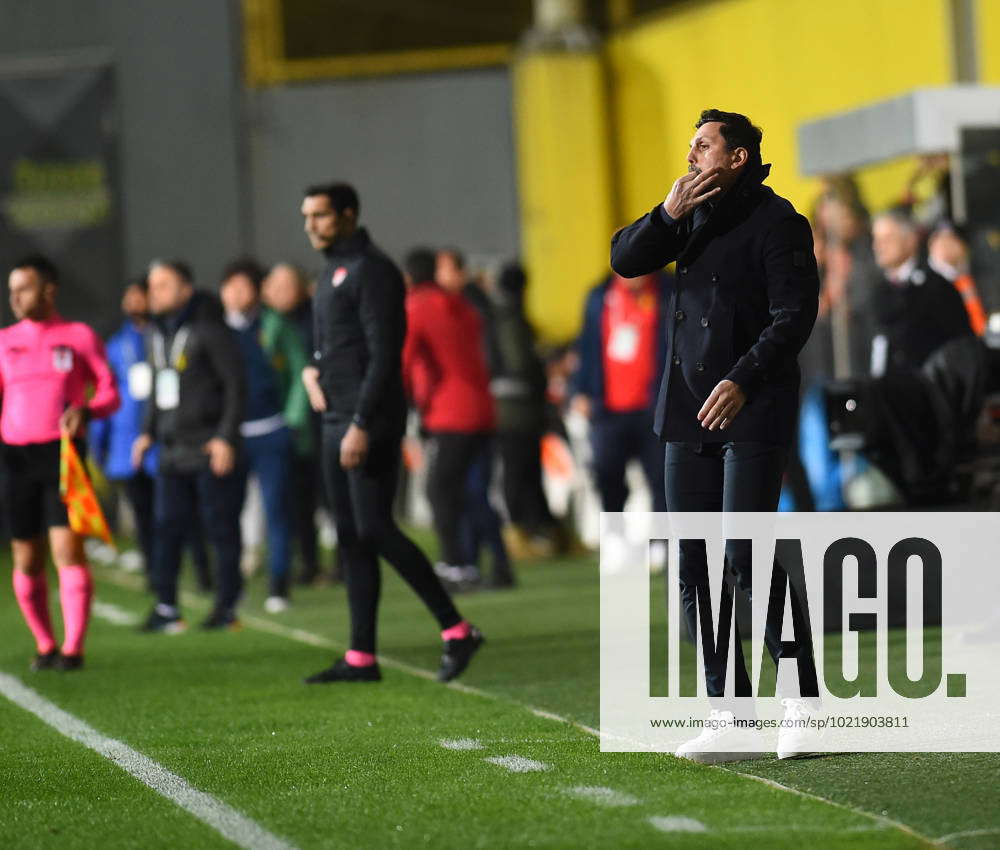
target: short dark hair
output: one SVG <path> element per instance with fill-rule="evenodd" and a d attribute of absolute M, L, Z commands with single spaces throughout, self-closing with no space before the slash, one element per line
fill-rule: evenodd
<path fill-rule="evenodd" d="M 250 257 L 241 257 L 230 262 L 224 267 L 220 279 L 220 283 L 224 283 L 231 278 L 238 275 L 242 275 L 248 278 L 256 290 L 259 292 L 266 272 L 262 265 Z"/>
<path fill-rule="evenodd" d="M 325 184 L 318 184 L 307 187 L 304 193 L 305 197 L 309 197 L 322 195 L 328 198 L 333 208 L 338 215 L 351 208 L 355 213 L 355 217 L 359 217 L 360 209 L 360 202 L 357 191 L 350 184 L 340 182 Z"/>
<path fill-rule="evenodd" d="M 192 267 L 185 261 L 177 259 L 154 259 L 149 265 L 148 272 L 158 267 L 164 267 L 170 269 L 176 273 L 182 280 L 191 285 L 195 282 Z"/>
<path fill-rule="evenodd" d="M 49 283 L 55 285 L 59 285 L 59 273 L 57 268 L 53 262 L 43 255 L 39 254 L 32 254 L 23 257 L 12 266 L 12 270 L 19 269 L 34 269 L 43 283 Z"/>
<path fill-rule="evenodd" d="M 464 270 L 466 267 L 466 260 L 464 254 L 459 249 L 452 247 L 446 247 L 441 249 L 438 253 L 447 255 L 451 257 L 456 267 L 460 270 Z"/>
<path fill-rule="evenodd" d="M 702 111 L 700 118 L 695 125 L 696 130 L 706 123 L 717 122 L 721 123 L 720 131 L 727 144 L 727 148 L 731 151 L 739 147 L 745 148 L 748 153 L 748 164 L 752 166 L 760 166 L 762 162 L 760 147 L 762 136 L 762 130 L 753 124 L 748 117 L 742 114 L 714 109 L 707 109 Z"/>
<path fill-rule="evenodd" d="M 414 283 L 421 283 L 434 280 L 435 275 L 436 253 L 428 247 L 417 247 L 408 252 L 404 260 L 404 268 L 407 274 Z"/>
<path fill-rule="evenodd" d="M 124 288 L 124 292 L 133 287 L 141 289 L 144 293 L 148 293 L 148 274 L 139 274 L 141 275 L 136 275 L 129 279 Z"/>

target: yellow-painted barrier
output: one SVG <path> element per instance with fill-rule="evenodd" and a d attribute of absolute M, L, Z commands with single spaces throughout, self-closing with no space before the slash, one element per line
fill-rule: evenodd
<path fill-rule="evenodd" d="M 609 241 L 614 221 L 613 185 L 605 74 L 600 54 L 584 52 L 543 52 L 520 55 L 514 66 L 514 104 L 521 217 L 523 258 L 529 275 L 528 311 L 543 336 L 564 341 L 578 332 L 584 293 L 608 270 Z"/>

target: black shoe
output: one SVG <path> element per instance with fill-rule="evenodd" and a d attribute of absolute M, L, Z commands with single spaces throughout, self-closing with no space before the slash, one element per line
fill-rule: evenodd
<path fill-rule="evenodd" d="M 473 625 L 467 638 L 446 641 L 441 659 L 441 664 L 437 676 L 438 681 L 447 682 L 455 678 L 465 670 L 473 656 L 485 641 L 484 635 Z"/>
<path fill-rule="evenodd" d="M 378 664 L 359 666 L 349 665 L 345 659 L 340 658 L 331 667 L 310 676 L 303 680 L 305 684 L 317 684 L 339 682 L 380 682 L 382 678 Z"/>
<path fill-rule="evenodd" d="M 37 672 L 52 669 L 56 669 L 61 657 L 60 651 L 56 648 L 47 653 L 38 653 L 30 665 L 30 671 Z"/>
<path fill-rule="evenodd" d="M 55 666 L 58 671 L 67 672 L 81 669 L 84 665 L 84 659 L 82 655 L 61 655 L 56 662 Z"/>
<path fill-rule="evenodd" d="M 154 608 L 150 613 L 145 623 L 140 627 L 140 631 L 145 632 L 153 632 L 169 634 L 176 634 L 185 630 L 187 626 L 185 622 L 178 615 L 168 616 L 162 615 Z"/>
<path fill-rule="evenodd" d="M 483 583 L 482 588 L 486 590 L 493 590 L 508 589 L 516 587 L 516 581 L 512 573 L 508 571 L 506 572 L 494 573 Z"/>
<path fill-rule="evenodd" d="M 223 630 L 238 631 L 242 626 L 231 609 L 215 609 L 201 624 L 201 628 L 205 630 Z"/>

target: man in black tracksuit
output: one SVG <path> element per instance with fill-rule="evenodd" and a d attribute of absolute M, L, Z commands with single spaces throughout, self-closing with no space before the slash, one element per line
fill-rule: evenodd
<path fill-rule="evenodd" d="M 184 628 L 177 605 L 178 574 L 184 541 L 189 537 L 195 509 L 200 509 L 203 528 L 216 553 L 218 578 L 215 608 L 202 625 L 210 629 L 237 628 L 235 609 L 243 585 L 240 571 L 241 537 L 239 518 L 244 496 L 244 477 L 238 468 L 239 429 L 244 413 L 245 387 L 244 368 L 236 340 L 224 322 L 221 305 L 212 295 L 194 291 L 189 268 L 182 262 L 155 261 L 148 275 L 149 299 L 154 318 L 147 332 L 147 358 L 150 365 L 150 398 L 142 430 L 133 447 L 133 466 L 138 468 L 146 451 L 156 442 L 159 450 L 158 470 L 154 487 L 154 561 L 152 575 L 157 602 L 144 627 L 146 631 L 175 632 Z"/>
<path fill-rule="evenodd" d="M 760 159 L 761 131 L 740 114 L 707 110 L 701 115 L 688 157 L 689 172 L 677 180 L 666 200 L 612 238 L 611 265 L 622 277 L 644 276 L 676 260 L 677 270 L 667 330 L 667 362 L 655 411 L 655 431 L 666 444 L 665 482 L 667 511 L 775 511 L 778 502 L 782 477 L 796 423 L 799 393 L 798 353 L 809 336 L 817 314 L 819 283 L 809 224 L 794 208 L 762 183 L 770 170 Z M 693 541 L 679 550 L 682 603 L 692 638 L 697 639 L 697 610 L 706 615 L 708 577 L 705 547 Z M 790 657 L 797 659 L 801 698 L 818 696 L 811 644 L 782 644 L 780 633 L 769 626 L 764 639 L 773 658 Z M 723 735 L 706 734 L 682 746 L 676 755 L 700 761 L 726 761 L 747 755 L 727 750 Z M 750 541 L 728 541 L 726 561 L 740 589 L 750 590 Z M 707 691 L 718 710 L 725 691 L 726 663 L 705 645 Z M 750 696 L 751 688 L 736 630 L 735 696 Z M 784 733 L 779 739 L 779 757 L 800 756 L 799 743 Z M 788 701 L 792 714 L 815 706 L 798 699 Z M 794 592 L 791 607 L 797 623 L 802 613 Z M 723 732 L 735 735 L 730 712 Z"/>
<path fill-rule="evenodd" d="M 378 681 L 381 677 L 376 658 L 376 617 L 380 588 L 379 555 L 392 564 L 438 620 L 445 645 L 437 678 L 445 682 L 460 674 L 483 641 L 481 633 L 460 616 L 422 551 L 399 528 L 392 515 L 407 410 L 401 370 L 401 354 L 406 331 L 403 278 L 390 259 L 374 246 L 366 230 L 357 226 L 359 203 L 356 191 L 344 183 L 308 188 L 302 206 L 306 232 L 314 249 L 322 251 L 329 262 L 319 279 L 314 299 L 315 365 L 305 368 L 303 377 L 313 408 L 323 413 L 322 462 L 343 561 L 351 618 L 350 650 L 331 667 L 306 679 L 307 684 L 343 681 Z"/>

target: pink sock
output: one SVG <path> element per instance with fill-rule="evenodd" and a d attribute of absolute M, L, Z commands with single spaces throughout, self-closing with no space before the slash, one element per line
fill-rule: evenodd
<path fill-rule="evenodd" d="M 361 667 L 374 665 L 376 662 L 376 658 L 375 654 L 351 649 L 345 653 L 345 660 L 351 666 Z"/>
<path fill-rule="evenodd" d="M 25 620 L 36 641 L 37 650 L 41 654 L 49 653 L 57 647 L 52 628 L 48 605 L 48 592 L 47 579 L 44 571 L 36 576 L 30 576 L 16 569 L 13 572 L 13 583 L 14 593 Z"/>
<path fill-rule="evenodd" d="M 445 641 L 469 638 L 470 630 L 470 625 L 467 620 L 463 620 L 457 624 L 441 631 L 441 638 Z"/>
<path fill-rule="evenodd" d="M 93 584 L 89 568 L 85 565 L 73 565 L 59 569 L 60 597 L 64 623 L 65 637 L 62 649 L 64 655 L 81 655 L 87 628 L 93 591 Z"/>

